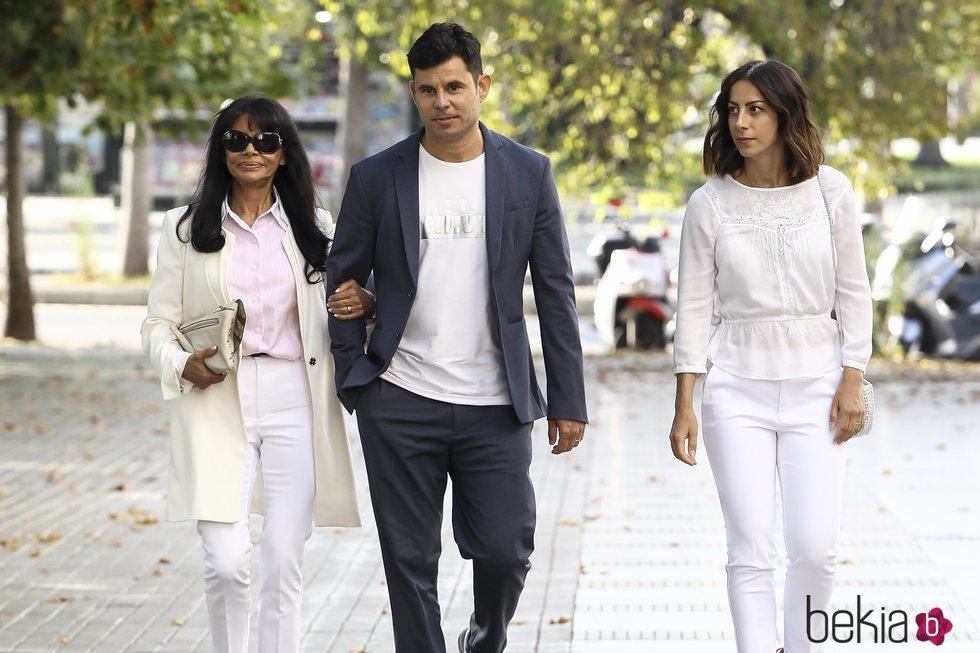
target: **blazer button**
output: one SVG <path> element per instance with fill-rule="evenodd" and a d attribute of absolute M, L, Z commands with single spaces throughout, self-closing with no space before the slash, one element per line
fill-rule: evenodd
<path fill-rule="evenodd" d="M 313 366 L 316 365 L 317 361 L 315 357 L 311 357 L 309 360 L 309 365 Z"/>

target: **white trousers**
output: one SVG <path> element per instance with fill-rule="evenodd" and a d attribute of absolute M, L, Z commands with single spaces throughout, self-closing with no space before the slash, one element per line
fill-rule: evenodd
<path fill-rule="evenodd" d="M 829 422 L 830 407 L 841 377 L 839 370 L 819 378 L 801 378 L 775 381 L 739 378 L 715 366 L 708 372 L 703 389 L 702 418 L 704 442 L 717 487 L 726 527 L 728 592 L 739 653 L 775 653 L 778 644 L 774 573 L 777 489 L 781 490 L 788 566 L 784 592 L 784 653 L 819 653 L 824 647 L 810 642 L 806 632 L 806 602 L 809 594 L 811 608 L 826 610 L 832 594 L 836 564 L 836 548 L 840 525 L 846 457 L 844 447 L 834 444 Z M 812 633 L 815 639 L 824 639 L 822 633 Z"/>
<path fill-rule="evenodd" d="M 197 526 L 203 542 L 206 597 L 214 651 L 218 653 L 247 653 L 250 609 L 249 602 L 251 544 L 248 519 L 257 466 L 261 463 L 265 504 L 265 512 L 260 539 L 259 587 L 259 653 L 295 653 L 299 652 L 303 548 L 312 531 L 312 516 L 315 487 L 311 396 L 304 360 L 288 361 L 267 357 L 243 358 L 238 373 L 239 392 L 244 413 L 246 434 L 250 449 L 242 495 L 242 518 L 236 523 L 199 521 Z"/>

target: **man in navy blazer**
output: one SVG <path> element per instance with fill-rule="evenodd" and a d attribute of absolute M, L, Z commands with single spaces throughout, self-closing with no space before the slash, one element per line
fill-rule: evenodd
<path fill-rule="evenodd" d="M 364 285 L 372 273 L 377 297 L 374 329 L 368 340 L 365 320 L 329 320 L 338 393 L 347 410 L 356 411 L 389 590 L 396 650 L 405 653 L 445 652 L 436 587 L 443 502 L 448 477 L 453 480 L 453 535 L 463 557 L 473 560 L 474 609 L 467 629 L 457 638 L 460 652 L 495 653 L 505 650 L 507 625 L 515 612 L 533 549 L 535 505 L 529 474 L 532 421 L 547 415 L 552 454 L 570 451 L 582 440 L 587 419 L 582 358 L 568 243 L 549 159 L 492 131 L 479 122 L 480 107 L 490 88 L 491 78 L 483 73 L 479 41 L 459 25 L 441 22 L 428 28 L 407 53 L 412 75 L 410 89 L 424 127 L 397 145 L 352 166 L 327 267 L 330 282 L 351 278 Z M 548 393 L 546 404 L 536 380 L 523 311 L 523 286 L 529 266 L 540 324 Z"/>

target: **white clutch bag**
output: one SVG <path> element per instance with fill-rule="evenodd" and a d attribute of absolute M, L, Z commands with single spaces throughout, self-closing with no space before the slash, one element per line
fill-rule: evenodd
<path fill-rule="evenodd" d="M 239 350 L 244 332 L 246 317 L 244 304 L 239 298 L 226 305 L 220 305 L 214 310 L 179 325 L 173 329 L 178 342 L 185 351 L 192 353 L 217 346 L 216 354 L 203 360 L 205 365 L 215 373 L 223 373 L 232 371 L 237 368 Z"/>

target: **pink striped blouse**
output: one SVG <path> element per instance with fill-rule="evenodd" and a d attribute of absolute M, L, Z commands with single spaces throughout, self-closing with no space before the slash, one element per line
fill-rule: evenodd
<path fill-rule="evenodd" d="M 245 305 L 247 319 L 242 344 L 242 356 L 264 353 L 277 358 L 295 360 L 303 357 L 303 353 L 296 295 L 296 281 L 282 241 L 290 227 L 277 194 L 272 206 L 249 227 L 229 206 L 226 198 L 223 208 L 223 227 L 235 236 L 228 284 L 232 298 L 241 298 Z"/>

